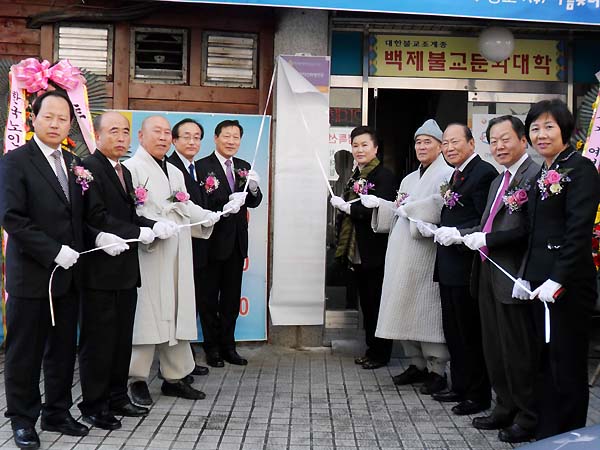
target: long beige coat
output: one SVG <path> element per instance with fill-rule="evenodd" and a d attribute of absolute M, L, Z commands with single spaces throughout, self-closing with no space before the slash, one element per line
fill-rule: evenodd
<path fill-rule="evenodd" d="M 438 343 L 445 343 L 442 323 L 439 284 L 432 282 L 436 248 L 431 238 L 423 238 L 416 227 L 415 223 L 394 215 L 395 207 L 389 202 L 383 203 L 373 212 L 372 223 L 375 232 L 387 232 L 391 229 L 386 255 L 381 303 L 375 336 L 383 338 Z M 432 223 L 439 223 L 442 200 L 439 194 L 440 185 L 451 177 L 453 171 L 440 155 L 429 167 L 421 178 L 418 170 L 408 175 L 403 179 L 399 191 L 409 194 L 405 207 L 410 217 Z"/>
<path fill-rule="evenodd" d="M 212 227 L 198 226 L 181 228 L 178 234 L 166 240 L 157 239 L 150 245 L 139 245 L 139 254 L 141 277 L 141 286 L 138 290 L 138 300 L 134 324 L 133 345 L 168 343 L 173 346 L 180 340 L 193 340 L 197 338 L 196 316 L 191 237 L 208 238 L 212 232 Z M 137 208 L 137 214 L 153 220 L 170 220 L 180 224 L 196 223 L 205 219 L 210 211 L 205 210 L 189 201 L 185 203 L 173 202 L 167 199 L 177 191 L 187 192 L 182 172 L 171 164 L 167 163 L 168 178 L 149 153 L 140 146 L 134 156 L 123 164 L 131 171 L 134 187 L 145 185 L 148 192 L 148 197 L 145 203 Z"/>

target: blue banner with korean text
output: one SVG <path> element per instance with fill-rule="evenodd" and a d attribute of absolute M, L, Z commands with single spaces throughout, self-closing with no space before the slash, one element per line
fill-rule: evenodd
<path fill-rule="evenodd" d="M 338 10 L 411 14 L 456 17 L 464 17 L 562 23 L 595 25 L 600 26 L 600 0 L 420 0 L 372 0 L 368 2 L 356 0 L 226 0 L 222 1 L 200 0 L 167 0 L 172 1 L 199 3 L 235 4 L 316 9 Z"/>

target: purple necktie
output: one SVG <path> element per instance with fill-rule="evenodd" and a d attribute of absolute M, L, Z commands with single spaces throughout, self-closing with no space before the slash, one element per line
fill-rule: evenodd
<path fill-rule="evenodd" d="M 487 219 L 485 223 L 482 231 L 485 233 L 489 233 L 491 231 L 493 222 L 496 215 L 499 210 L 501 205 L 503 202 L 503 198 L 505 193 L 508 188 L 511 175 L 507 169 L 504 173 L 503 182 L 502 186 L 493 204 Z M 486 245 L 480 249 L 486 256 L 489 255 L 489 251 Z M 483 255 L 481 255 L 482 260 L 486 260 Z"/>
<path fill-rule="evenodd" d="M 231 167 L 232 163 L 233 162 L 229 159 L 225 161 L 226 169 L 226 176 L 232 193 L 235 192 L 235 180 Z"/>

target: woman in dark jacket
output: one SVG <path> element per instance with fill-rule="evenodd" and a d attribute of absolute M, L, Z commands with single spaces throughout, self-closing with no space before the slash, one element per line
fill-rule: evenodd
<path fill-rule="evenodd" d="M 515 285 L 514 297 L 538 299 L 546 304 L 539 303 L 539 338 L 542 350 L 540 357 L 540 378 L 535 385 L 540 389 L 538 438 L 543 438 L 585 426 L 589 396 L 587 378 L 588 324 L 596 299 L 596 270 L 592 258 L 591 240 L 592 230 L 600 196 L 600 180 L 597 169 L 592 162 L 575 151 L 568 143 L 574 128 L 573 116 L 561 100 L 544 100 L 532 106 L 525 121 L 528 141 L 545 160 L 537 177 L 532 181 L 528 196 L 528 209 L 530 232 L 529 243 L 521 271 L 521 277 L 529 282 L 533 293 L 529 297 Z M 546 345 L 546 330 L 544 306 L 549 307 L 549 341 Z"/>

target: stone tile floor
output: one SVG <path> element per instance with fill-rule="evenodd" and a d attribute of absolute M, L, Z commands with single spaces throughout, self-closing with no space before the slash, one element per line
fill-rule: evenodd
<path fill-rule="evenodd" d="M 208 376 L 196 378 L 194 386 L 206 392 L 206 400 L 194 401 L 165 397 L 160 394 L 160 383 L 154 370 L 150 387 L 155 403 L 147 418 L 124 418 L 122 429 L 110 432 L 92 428 L 88 437 L 78 438 L 44 432 L 40 433 L 43 449 L 112 450 L 123 449 L 132 450 L 153 449 L 249 450 L 444 449 L 511 449 L 510 445 L 499 442 L 494 431 L 482 432 L 470 427 L 471 417 L 455 417 L 450 411 L 451 405 L 441 404 L 421 394 L 414 387 L 395 387 L 390 375 L 399 373 L 405 366 L 406 361 L 395 357 L 388 367 L 369 372 L 355 365 L 350 351 L 334 351 L 330 348 L 295 350 L 263 344 L 240 345 L 239 351 L 251 361 L 247 367 L 226 365 L 224 369 L 212 369 Z M 593 387 L 591 391 L 588 424 L 600 422 L 600 387 Z M 0 421 L 0 449 L 15 448 L 9 422 L 2 417 Z M 76 373 L 73 394 L 75 402 L 80 401 L 80 384 Z M 3 385 L 0 389 L 0 413 L 6 409 Z M 590 359 L 590 370 L 596 366 L 597 360 Z M 71 412 L 79 418 L 79 411 L 75 406 Z M 0 359 L 0 371 L 4 365 Z"/>

